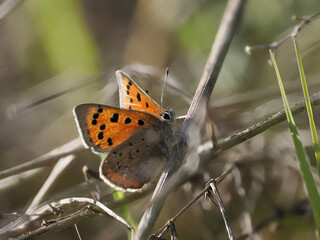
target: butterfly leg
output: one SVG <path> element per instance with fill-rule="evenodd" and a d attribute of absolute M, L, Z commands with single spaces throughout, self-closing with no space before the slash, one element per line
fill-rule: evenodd
<path fill-rule="evenodd" d="M 87 184 L 90 191 L 91 197 L 95 200 L 99 200 L 100 198 L 99 192 L 100 192 L 97 186 L 95 190 L 93 190 L 90 183 L 89 182 L 89 175 L 94 178 L 99 180 L 100 182 L 101 180 L 101 178 L 100 178 L 98 173 L 89 168 L 87 167 L 89 166 L 84 165 L 82 168 L 82 173 L 83 171 L 84 178 Z"/>
<path fill-rule="evenodd" d="M 160 143 L 159 146 L 159 150 L 161 151 L 159 151 L 162 156 L 166 158 L 167 161 L 169 161 L 171 153 L 167 145 L 168 144 L 164 144 Z"/>

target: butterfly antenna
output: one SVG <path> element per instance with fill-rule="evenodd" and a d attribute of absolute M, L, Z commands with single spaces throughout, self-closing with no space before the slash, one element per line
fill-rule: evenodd
<path fill-rule="evenodd" d="M 161 94 L 161 108 L 163 108 L 163 100 L 165 87 L 168 79 L 169 72 L 169 68 L 166 68 L 164 81 Z"/>

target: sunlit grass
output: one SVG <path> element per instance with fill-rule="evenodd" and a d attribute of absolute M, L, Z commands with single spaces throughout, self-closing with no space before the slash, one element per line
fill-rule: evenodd
<path fill-rule="evenodd" d="M 286 95 L 283 84 L 281 78 L 280 73 L 275 60 L 274 53 L 270 49 L 270 55 L 277 77 L 282 98 L 285 109 L 288 122 L 296 152 L 300 168 L 304 181 L 314 214 L 314 217 L 318 231 L 320 233 L 320 199 L 310 167 L 310 165 L 306 158 L 306 155 L 296 126 L 292 115 Z M 309 115 L 309 119 L 311 117 L 313 122 L 313 117 Z M 304 75 L 303 70 L 301 75 Z M 298 50 L 298 48 L 295 49 Z"/>
<path fill-rule="evenodd" d="M 307 113 L 312 137 L 315 154 L 318 169 L 318 173 L 320 177 L 320 150 L 319 143 L 316 130 L 311 103 L 307 84 L 303 66 L 298 46 L 296 39 L 293 39 L 298 65 L 302 87 L 304 95 Z"/>
<path fill-rule="evenodd" d="M 76 68 L 78 73 L 76 77 L 86 77 L 91 76 L 99 72 L 99 61 L 98 50 L 88 28 L 81 15 L 81 11 L 80 4 L 75 0 L 67 1 L 62 0 L 50 1 L 32 0 L 25 3 L 28 9 L 36 30 L 40 37 L 39 48 L 43 48 L 47 59 L 46 60 L 49 64 L 49 66 L 56 75 L 67 70 Z"/>

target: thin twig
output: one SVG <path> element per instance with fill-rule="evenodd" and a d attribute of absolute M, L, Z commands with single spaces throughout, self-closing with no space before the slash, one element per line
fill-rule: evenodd
<path fill-rule="evenodd" d="M 1 2 L 0 9 L 0 20 L 1 20 L 15 8 L 21 1 L 22 0 L 5 0 L 2 4 Z"/>
<path fill-rule="evenodd" d="M 189 202 L 173 217 L 169 220 L 168 220 L 166 224 L 162 227 L 155 233 L 152 235 L 156 235 L 159 234 L 158 237 L 160 237 L 164 235 L 168 229 L 170 223 L 174 223 L 184 212 L 188 209 L 201 197 L 207 193 L 210 188 L 211 188 L 209 184 L 207 184 L 205 188 L 199 193 Z M 233 165 L 225 171 L 218 177 L 215 179 L 213 180 L 217 183 L 221 182 L 233 169 L 234 167 L 234 165 Z"/>
<path fill-rule="evenodd" d="M 69 198 L 63 199 L 57 202 L 49 203 L 51 204 L 43 207 L 44 208 L 50 208 L 50 206 L 59 207 L 65 205 L 69 205 L 75 203 L 86 204 L 92 207 L 88 208 L 82 211 L 80 211 L 76 214 L 71 214 L 73 215 L 56 221 L 48 225 L 40 227 L 34 231 L 30 232 L 18 237 L 17 239 L 31 239 L 36 237 L 38 238 L 50 232 L 57 231 L 67 228 L 75 224 L 84 220 L 85 219 L 94 215 L 98 212 L 103 214 L 108 215 L 120 222 L 125 226 L 132 232 L 134 232 L 133 227 L 122 218 L 110 209 L 100 202 L 89 198 L 81 198 L 79 197 L 75 198 Z M 45 210 L 41 210 L 42 213 Z"/>
<path fill-rule="evenodd" d="M 97 215 L 97 210 L 91 207 L 92 208 L 86 208 L 64 217 L 56 221 L 50 222 L 46 228 L 42 227 L 21 236 L 17 239 L 26 239 L 39 238 L 44 236 L 52 232 L 57 232 L 67 228 L 71 227 L 75 224 L 82 222 L 89 218 L 93 217 Z M 61 217 L 62 210 L 60 208 L 62 204 L 66 209 L 73 208 L 75 206 L 68 206 L 74 204 L 70 200 L 70 198 L 67 199 L 64 199 L 54 202 L 47 204 L 36 209 L 32 215 L 20 214 L 22 218 L 28 217 L 28 223 L 31 223 L 40 217 L 44 215 L 48 215 L 48 212 L 58 212 L 58 216 Z M 108 208 L 113 209 L 123 205 L 131 202 L 144 196 L 147 193 L 134 193 L 136 194 L 131 194 L 127 197 L 118 201 L 113 201 L 115 202 L 108 203 Z M 56 213 L 53 214 L 56 215 Z"/>
<path fill-rule="evenodd" d="M 210 187 L 208 186 L 206 186 L 201 192 L 188 203 L 172 218 L 162 227 L 153 235 L 160 233 L 158 237 L 160 237 L 164 234 L 166 233 L 166 229 L 168 228 L 170 222 L 174 222 L 191 206 L 201 197 L 208 191 Z"/>
<path fill-rule="evenodd" d="M 8 114 L 9 112 L 9 117 L 16 117 L 24 112 L 42 104 L 50 101 L 83 88 L 91 85 L 100 81 L 104 80 L 106 74 L 100 74 L 95 76 L 81 80 L 76 83 L 69 86 L 67 86 L 62 90 L 48 94 L 37 99 L 34 99 L 30 101 L 25 101 L 17 103 L 10 105 L 7 109 Z M 63 72 L 60 76 L 56 76 L 55 78 L 59 77 L 62 78 L 64 74 Z"/>
<path fill-rule="evenodd" d="M 80 138 L 77 138 L 59 147 L 58 147 L 51 151 L 43 155 L 25 163 L 21 164 L 5 170 L 0 171 L 0 179 L 1 179 L 33 169 L 41 167 L 48 166 L 55 162 L 62 157 L 81 151 L 85 149 L 82 144 L 80 140 Z"/>
<path fill-rule="evenodd" d="M 250 127 L 244 130 L 234 134 L 228 137 L 217 142 L 213 151 L 217 151 L 218 149 L 222 149 L 224 150 L 236 145 L 244 141 L 257 135 L 275 125 L 287 119 L 286 118 L 285 111 L 283 110 L 279 112 L 274 114 L 273 114 L 265 119 Z M 302 112 L 305 110 L 304 101 L 299 101 L 291 107 L 290 108 L 293 114 L 297 114 Z M 311 98 L 311 102 L 313 106 L 320 104 L 320 93 L 315 93 Z"/>
<path fill-rule="evenodd" d="M 46 180 L 42 185 L 40 189 L 28 207 L 25 212 L 27 214 L 32 214 L 35 208 L 37 208 L 41 202 L 47 192 L 57 179 L 58 177 L 74 159 L 76 157 L 73 155 L 69 155 L 60 159 L 59 160 L 51 171 L 50 175 L 48 176 Z"/>
<path fill-rule="evenodd" d="M 178 240 L 178 236 L 177 232 L 175 228 L 175 226 L 173 222 L 170 222 L 169 224 L 171 232 L 171 240 Z"/>
<path fill-rule="evenodd" d="M 279 46 L 280 46 L 289 39 L 294 38 L 295 38 L 302 29 L 308 24 L 319 17 L 320 16 L 320 12 L 319 12 L 307 17 L 303 17 L 301 22 L 293 27 L 292 31 L 288 33 L 288 34 L 278 41 L 276 41 L 272 43 L 264 45 L 248 46 L 245 47 L 245 51 L 249 54 L 250 54 L 252 50 L 261 49 L 268 49 L 274 51 L 276 51 Z"/>
<path fill-rule="evenodd" d="M 224 205 L 218 190 L 216 184 L 216 183 L 214 180 L 210 182 L 209 185 L 211 188 L 217 200 L 219 207 L 220 210 L 226 227 L 229 239 L 232 240 L 234 239 L 233 233 L 228 219 Z"/>
<path fill-rule="evenodd" d="M 198 110 L 199 102 L 208 102 L 210 98 L 211 94 L 216 82 L 229 47 L 233 38 L 234 33 L 238 24 L 240 21 L 241 14 L 245 3 L 245 1 L 230 0 L 227 6 L 220 26 L 218 31 L 205 67 L 194 97 L 188 111 L 187 116 L 182 128 L 182 133 L 186 134 L 188 128 L 194 118 L 194 116 Z"/>
<path fill-rule="evenodd" d="M 251 240 L 255 240 L 256 239 L 252 233 L 253 231 L 252 221 L 249 209 L 249 205 L 247 197 L 245 188 L 243 186 L 241 173 L 238 167 L 233 170 L 234 182 L 234 184 L 236 188 L 238 194 L 241 200 L 242 200 L 243 210 L 242 217 L 243 215 L 243 221 L 241 221 L 242 229 L 244 228 L 244 232 L 246 232 L 250 234 L 250 238 Z"/>
<path fill-rule="evenodd" d="M 37 209 L 44 197 L 47 193 L 58 177 L 74 159 L 74 155 L 69 155 L 60 159 L 52 170 L 50 174 L 42 185 L 40 189 L 35 196 L 25 211 L 25 215 L 30 215 L 34 214 L 34 210 Z M 21 217 L 23 218 L 19 218 L 15 221 L 11 222 L 4 227 L 0 229 L 0 234 L 3 232 L 12 231 L 18 228 L 23 228 L 26 222 L 25 221 L 25 217 Z M 33 219 L 37 219 L 39 217 L 32 217 L 29 221 Z"/>
<path fill-rule="evenodd" d="M 272 99 L 280 97 L 279 94 L 279 89 L 278 85 L 274 85 L 269 87 L 267 86 L 261 89 L 257 89 L 252 91 L 233 95 L 217 99 L 216 99 L 210 104 L 210 108 L 214 111 L 218 109 L 235 108 L 240 107 L 258 100 L 264 99 L 264 100 L 268 99 Z M 298 81 L 290 82 L 286 85 L 286 90 L 287 94 L 291 94 L 301 92 L 301 83 L 299 79 Z M 308 82 L 309 89 L 318 89 L 320 85 L 319 78 Z"/>
<path fill-rule="evenodd" d="M 82 240 L 79 230 L 77 226 L 77 224 L 74 225 L 78 238 L 80 239 L 78 240 Z"/>
<path fill-rule="evenodd" d="M 16 237 L 15 240 L 23 240 L 34 239 L 42 237 L 52 232 L 60 231 L 67 228 L 71 227 L 75 224 L 81 222 L 90 217 L 97 215 L 97 214 L 93 209 L 89 208 L 86 208 L 81 211 L 79 211 L 71 216 L 67 217 L 56 222 L 50 224 L 46 226 L 41 227 L 33 231 L 27 233 L 23 235 Z"/>

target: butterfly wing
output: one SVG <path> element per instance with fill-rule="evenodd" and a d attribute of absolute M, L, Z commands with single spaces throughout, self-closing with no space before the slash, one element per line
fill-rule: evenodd
<path fill-rule="evenodd" d="M 159 149 L 160 137 L 159 132 L 152 129 L 141 129 L 122 144 L 112 150 L 105 159 L 101 162 L 100 169 L 100 177 L 108 184 L 118 190 L 131 192 L 138 191 L 142 188 L 145 183 L 150 182 L 151 179 L 158 175 L 161 169 L 162 162 L 160 147 Z"/>
<path fill-rule="evenodd" d="M 146 94 L 129 76 L 122 71 L 118 70 L 116 74 L 119 86 L 120 103 L 120 107 L 126 109 L 133 110 L 137 110 L 147 112 L 160 118 L 163 109 Z"/>
<path fill-rule="evenodd" d="M 137 132 L 142 129 L 155 128 L 161 124 L 161 120 L 150 114 L 142 112 L 116 108 L 97 104 L 83 104 L 75 107 L 73 112 L 74 112 L 75 117 L 79 132 L 84 145 L 95 153 L 102 153 L 107 152 L 111 149 L 116 147 L 128 139 Z"/>

